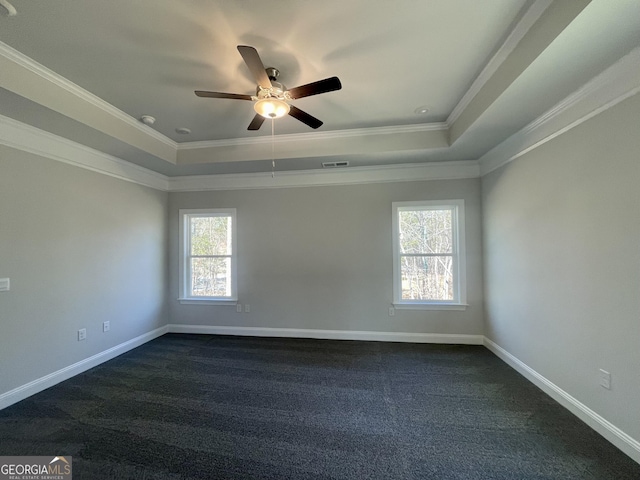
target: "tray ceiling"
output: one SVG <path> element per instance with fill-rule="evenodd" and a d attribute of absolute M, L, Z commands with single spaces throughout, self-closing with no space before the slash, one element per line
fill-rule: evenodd
<path fill-rule="evenodd" d="M 424 0 L 324 2 L 299 1 L 121 0 L 46 1 L 10 0 L 19 13 L 14 17 L 0 15 L 0 114 L 15 119 L 167 175 L 269 171 L 271 167 L 271 126 L 268 120 L 258 132 L 246 131 L 254 113 L 250 102 L 195 97 L 194 89 L 253 94 L 256 86 L 235 46 L 242 44 L 255 46 L 265 64 L 281 70 L 280 81 L 291 87 L 336 75 L 342 80 L 343 90 L 293 101 L 296 106 L 325 121 L 317 132 L 289 117 L 275 120 L 275 154 L 281 169 L 316 169 L 329 158 L 349 158 L 351 166 L 476 159 L 640 44 L 640 3 L 634 0 L 576 0 L 571 2 L 544 0 Z M 146 113 L 158 119 L 151 129 L 137 120 Z M 175 132 L 182 126 L 192 130 L 187 136 Z M 414 112 L 425 105 L 430 109 L 425 115 Z"/>

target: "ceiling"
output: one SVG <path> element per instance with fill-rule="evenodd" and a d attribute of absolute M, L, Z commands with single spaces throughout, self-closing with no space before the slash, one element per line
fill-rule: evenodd
<path fill-rule="evenodd" d="M 474 160 L 529 123 L 640 44 L 640 3 L 636 0 L 393 0 L 308 1 L 304 0 L 81 0 L 9 0 L 19 13 L 15 16 L 0 15 L 0 115 L 17 120 L 169 176 L 272 171 L 271 159 L 277 159 L 277 170 L 321 169 L 322 162 L 348 160 L 350 166 Z M 255 113 L 250 102 L 195 97 L 194 89 L 254 95 L 256 83 L 237 50 L 237 45 L 254 45 L 266 65 L 280 69 L 279 80 L 290 88 L 332 76 L 341 78 L 342 90 L 292 101 L 296 105 L 325 123 L 316 131 L 290 117 L 274 120 L 274 139 L 269 120 L 257 132 L 246 130 Z M 157 118 L 152 128 L 138 121 L 143 114 Z M 181 126 L 192 130 L 187 136 L 175 132 Z M 420 107 L 429 107 L 426 114 L 415 113 Z"/>

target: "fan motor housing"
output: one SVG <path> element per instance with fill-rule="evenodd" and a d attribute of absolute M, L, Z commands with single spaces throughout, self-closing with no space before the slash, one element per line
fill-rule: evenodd
<path fill-rule="evenodd" d="M 267 75 L 271 81 L 275 81 L 279 77 L 280 73 L 278 69 L 274 67 L 267 67 L 269 68 L 265 68 Z"/>
<path fill-rule="evenodd" d="M 264 89 L 258 86 L 256 92 L 256 97 L 259 99 L 265 98 L 274 97 L 281 99 L 285 99 L 286 95 L 287 89 L 285 85 L 277 81 L 278 76 L 279 77 L 280 73 L 278 69 L 273 67 L 264 68 L 271 82 L 272 87 L 269 89 Z"/>
<path fill-rule="evenodd" d="M 341 81 L 335 76 L 301 86 L 296 87 L 289 91 L 286 86 L 277 81 L 280 72 L 274 67 L 265 68 L 256 48 L 245 45 L 238 45 L 237 48 L 258 85 L 255 96 L 253 95 L 195 90 L 195 94 L 199 97 L 244 100 L 250 100 L 255 102 L 253 106 L 257 114 L 249 125 L 248 130 L 258 130 L 264 121 L 261 117 L 268 118 L 278 118 L 287 114 L 314 129 L 321 127 L 323 122 L 290 104 L 290 101 L 309 96 L 342 89 Z M 0 0 L 0 4 L 6 2 L 6 0 Z"/>

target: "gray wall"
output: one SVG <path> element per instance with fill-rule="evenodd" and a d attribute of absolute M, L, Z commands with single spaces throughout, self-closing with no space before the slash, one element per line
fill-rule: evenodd
<path fill-rule="evenodd" d="M 486 336 L 634 438 L 640 440 L 640 379 L 640 174 L 638 120 L 640 116 L 640 95 L 636 95 L 483 178 L 482 182 L 485 279 Z M 600 368 L 612 373 L 612 390 L 606 390 L 598 385 Z"/>
<path fill-rule="evenodd" d="M 170 193 L 169 208 L 170 240 L 170 322 L 178 324 L 397 332 L 463 334 L 483 334 L 482 321 L 480 179 L 274 189 L 178 193 Z M 393 318 L 387 314 L 392 300 L 392 263 L 391 202 L 397 201 L 464 198 L 466 205 L 467 268 L 469 308 L 465 311 L 420 311 L 398 310 Z M 251 306 L 251 313 L 236 313 L 235 306 L 182 305 L 178 304 L 178 210 L 182 208 L 210 208 L 236 207 L 238 219 L 238 289 L 240 302 Z"/>
<path fill-rule="evenodd" d="M 0 145 L 0 278 L 11 277 L 11 292 L 0 292 L 0 394 L 8 391 L 166 324 L 167 246 L 167 194 L 134 184 L 5 147 Z M 77 330 L 85 327 L 89 337 L 83 342 L 77 342 Z M 102 321 L 111 321 L 111 332 L 102 333 Z"/>

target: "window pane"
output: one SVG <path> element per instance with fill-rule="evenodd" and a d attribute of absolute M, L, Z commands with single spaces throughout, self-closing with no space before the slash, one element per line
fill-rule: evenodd
<path fill-rule="evenodd" d="M 191 258 L 191 296 L 205 296 L 218 297 L 231 296 L 231 258 Z"/>
<path fill-rule="evenodd" d="M 191 255 L 231 255 L 231 247 L 232 243 L 231 232 L 231 217 L 223 216 L 214 216 L 210 217 L 190 217 Z"/>
<path fill-rule="evenodd" d="M 399 211 L 400 253 L 453 253 L 452 210 L 446 209 L 440 210 L 427 210 Z"/>
<path fill-rule="evenodd" d="M 413 257 L 401 256 L 401 278 L 402 286 L 401 288 L 403 300 L 453 300 L 453 256 L 425 257 Z"/>

